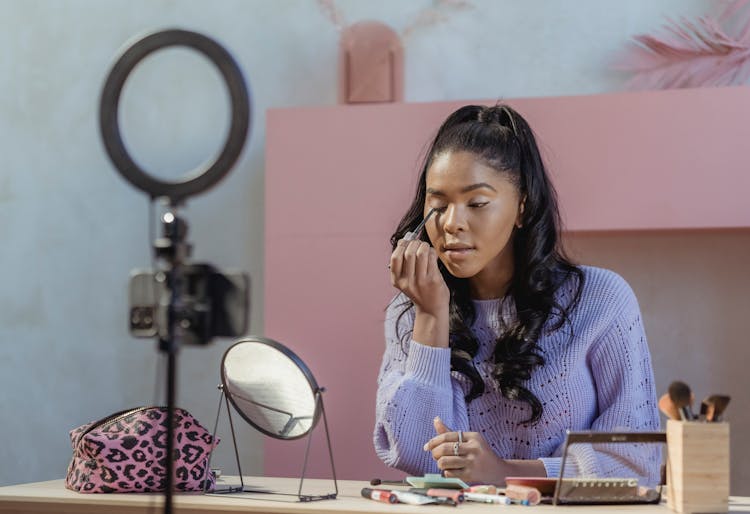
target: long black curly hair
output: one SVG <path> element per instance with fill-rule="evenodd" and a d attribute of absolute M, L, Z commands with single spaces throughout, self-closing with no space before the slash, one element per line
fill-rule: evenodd
<path fill-rule="evenodd" d="M 436 156 L 449 151 L 468 151 L 479 157 L 483 163 L 504 174 L 519 188 L 520 194 L 525 200 L 520 227 L 515 228 L 512 236 L 514 272 L 508 292 L 515 304 L 517 317 L 498 338 L 495 345 L 493 377 L 505 398 L 529 403 L 532 416 L 524 423 L 536 423 L 541 417 L 544 408 L 538 398 L 524 386 L 535 368 L 545 363 L 537 342 L 544 329 L 551 332 L 561 328 L 579 301 L 584 277 L 582 271 L 566 257 L 560 243 L 561 225 L 555 190 L 548 177 L 533 132 L 524 118 L 509 106 L 498 104 L 490 107 L 473 105 L 461 107 L 450 115 L 439 129 L 426 154 L 414 199 L 390 240 L 393 250 L 408 231 L 414 230 L 423 219 L 426 196 L 426 179 L 428 170 Z M 466 398 L 467 403 L 484 393 L 484 384 L 472 361 L 479 348 L 479 343 L 470 329 L 475 318 L 475 311 L 470 295 L 468 279 L 453 277 L 439 260 L 439 268 L 451 293 L 450 306 L 450 330 L 451 368 L 467 377 L 471 386 Z M 568 305 L 559 305 L 555 298 L 556 291 L 569 280 L 574 280 L 574 294 Z M 402 316 L 412 307 L 412 302 L 407 301 Z M 425 230 L 421 239 L 430 242 Z"/>

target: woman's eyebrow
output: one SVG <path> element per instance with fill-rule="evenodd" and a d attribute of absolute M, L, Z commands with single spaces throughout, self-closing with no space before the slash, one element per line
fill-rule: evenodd
<path fill-rule="evenodd" d="M 460 192 L 465 193 L 479 189 L 483 188 L 487 188 L 495 192 L 498 192 L 494 187 L 487 183 L 481 182 L 464 187 Z M 447 195 L 442 191 L 431 188 L 427 188 L 425 193 L 435 196 L 443 197 Z"/>

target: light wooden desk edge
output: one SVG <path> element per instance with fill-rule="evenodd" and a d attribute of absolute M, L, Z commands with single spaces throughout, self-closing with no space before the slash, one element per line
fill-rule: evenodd
<path fill-rule="evenodd" d="M 281 514 L 368 513 L 402 513 L 435 511 L 446 512 L 444 506 L 427 506 L 389 505 L 362 498 L 360 494 L 361 488 L 368 486 L 367 482 L 343 480 L 338 482 L 339 499 L 304 503 L 297 502 L 295 496 L 247 494 L 230 495 L 175 494 L 174 499 L 174 512 L 181 514 L 194 514 L 212 512 L 237 512 Z M 22 514 L 40 513 L 73 514 L 103 513 L 120 514 L 159 513 L 163 508 L 163 494 L 81 494 L 65 489 L 63 480 L 51 481 L 0 487 L 0 512 L 10 512 Z M 533 507 L 488 505 L 473 503 L 465 503 L 458 507 L 464 513 L 488 513 L 503 509 L 517 509 L 527 514 L 554 509 L 559 509 L 578 512 L 583 509 L 589 514 L 609 514 L 623 512 L 637 512 L 643 514 L 672 512 L 664 505 L 644 505 L 555 507 L 544 505 Z M 245 486 L 296 495 L 298 484 L 297 478 L 246 477 Z M 333 481 L 308 479 L 303 490 L 304 494 L 322 494 L 334 492 Z M 730 512 L 750 512 L 750 497 L 731 497 L 730 502 Z M 238 477 L 226 477 L 219 486 L 239 483 Z"/>

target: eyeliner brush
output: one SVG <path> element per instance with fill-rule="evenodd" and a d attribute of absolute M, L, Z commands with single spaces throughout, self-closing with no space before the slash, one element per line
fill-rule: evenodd
<path fill-rule="evenodd" d="M 405 234 L 404 239 L 406 241 L 410 241 L 419 238 L 424 227 L 426 223 L 432 215 L 436 210 L 435 208 L 432 208 L 424 218 L 420 224 L 412 231 L 409 231 Z"/>

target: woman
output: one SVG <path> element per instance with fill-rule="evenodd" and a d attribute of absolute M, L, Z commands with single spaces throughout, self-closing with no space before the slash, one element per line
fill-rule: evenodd
<path fill-rule="evenodd" d="M 530 126 L 515 110 L 501 104 L 492 107 L 464 106 L 449 116 L 440 128 L 427 154 L 414 200 L 391 239 L 393 250 L 389 265 L 392 284 L 400 291 L 386 312 L 386 348 L 380 372 L 374 438 L 377 454 L 387 464 L 414 475 L 437 471 L 475 483 L 503 483 L 506 476 L 557 476 L 560 472 L 561 453 L 566 430 L 635 431 L 657 430 L 659 425 L 651 361 L 636 298 L 626 282 L 612 271 L 573 265 L 562 253 L 559 238 L 560 224 L 555 192 L 548 178 Z M 652 452 L 599 452 L 583 451 L 572 462 L 579 472 L 601 476 L 658 476 L 658 457 Z M 427 216 L 424 233 L 411 234 Z"/>

